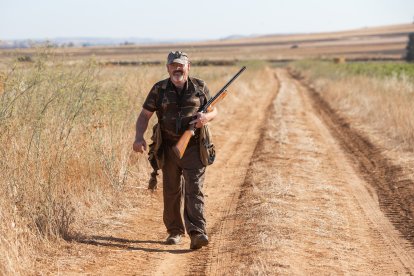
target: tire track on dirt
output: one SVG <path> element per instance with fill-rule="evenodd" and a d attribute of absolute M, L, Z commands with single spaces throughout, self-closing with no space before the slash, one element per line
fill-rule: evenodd
<path fill-rule="evenodd" d="M 273 102 L 277 95 L 278 80 L 276 74 L 273 75 L 276 80 L 275 92 L 266 97 L 265 101 L 261 103 L 256 103 L 263 115 L 257 118 L 255 125 L 245 125 L 240 128 L 244 130 L 238 135 L 234 135 L 232 141 L 226 146 L 231 147 L 240 143 L 240 138 L 244 137 L 244 133 L 255 134 L 255 141 L 251 145 L 248 152 L 236 150 L 227 162 L 235 164 L 243 162 L 244 171 L 240 176 L 240 182 L 236 190 L 231 192 L 230 200 L 220 216 L 221 219 L 213 225 L 212 232 L 214 240 L 205 256 L 208 260 L 208 262 L 202 271 L 191 271 L 191 274 L 198 272 L 205 275 L 223 275 L 226 273 L 222 269 L 240 252 L 240 245 L 234 244 L 228 246 L 227 240 L 233 240 L 232 236 L 240 222 L 236 210 L 239 203 L 241 187 L 245 180 L 247 175 L 248 169 L 251 165 L 251 159 L 265 130 L 265 125 L 268 119 L 265 112 L 270 110 Z M 224 172 L 220 177 L 224 183 L 230 183 L 234 181 L 232 177 Z"/>
<path fill-rule="evenodd" d="M 413 225 L 407 210 L 406 199 L 393 192 L 390 188 L 395 185 L 402 172 L 401 168 L 392 164 L 388 159 L 381 155 L 380 150 L 367 139 L 349 126 L 345 119 L 340 117 L 316 91 L 296 78 L 297 76 L 289 74 L 298 81 L 298 86 L 302 86 L 304 92 L 303 95 L 307 97 L 312 105 L 314 110 L 329 129 L 330 134 L 338 141 L 346 157 L 357 171 L 368 184 L 364 186 L 353 184 L 358 183 L 356 175 L 348 174 L 350 187 L 370 222 L 373 229 L 378 234 L 378 242 L 385 245 L 395 253 L 395 262 L 401 262 L 402 264 L 409 273 L 414 273 L 414 252 L 412 247 L 413 241 Z M 373 187 L 376 192 L 368 192 Z M 411 183 L 411 188 L 414 183 L 409 180 L 405 180 Z M 401 233 L 406 240 L 400 238 Z M 341 159 L 337 158 L 336 163 Z M 382 212 L 387 215 L 387 219 Z M 379 204 L 375 201 L 379 200 Z M 396 231 L 396 227 L 400 232 Z"/>
<path fill-rule="evenodd" d="M 242 255 L 246 255 L 246 248 L 248 248 L 248 240 L 251 240 L 247 232 L 240 231 L 244 222 L 243 218 L 240 214 L 239 209 L 243 203 L 244 195 L 246 191 L 246 186 L 251 173 L 253 164 L 256 159 L 253 155 L 257 154 L 263 146 L 263 137 L 266 132 L 266 126 L 269 120 L 269 116 L 265 116 L 260 123 L 261 127 L 259 133 L 260 134 L 253 151 L 250 156 L 247 168 L 243 176 L 243 181 L 240 186 L 239 190 L 232 195 L 230 203 L 222 216 L 222 220 L 215 224 L 213 228 L 217 242 L 212 247 L 209 251 L 209 262 L 204 271 L 201 271 L 203 275 L 228 275 L 240 273 L 231 270 L 230 264 L 242 260 Z M 277 92 L 269 102 L 264 110 L 269 114 L 274 113 L 274 102 L 278 94 L 280 83 L 278 76 L 275 71 L 274 76 L 277 86 L 275 89 Z M 249 271 L 244 271 L 243 274 L 249 274 Z M 249 184 L 247 189 L 251 188 Z M 248 130 L 246 133 L 250 133 Z"/>
<path fill-rule="evenodd" d="M 292 77 L 301 82 L 308 90 L 314 106 L 323 120 L 329 127 L 332 133 L 341 144 L 348 156 L 353 159 L 360 173 L 376 192 L 381 209 L 387 216 L 394 225 L 409 242 L 414 246 L 414 182 L 405 176 L 401 167 L 392 163 L 390 160 L 381 154 L 381 150 L 372 143 L 355 129 L 350 127 L 350 123 L 329 106 L 329 104 L 321 97 L 319 93 L 309 86 L 299 74 L 291 72 Z"/>

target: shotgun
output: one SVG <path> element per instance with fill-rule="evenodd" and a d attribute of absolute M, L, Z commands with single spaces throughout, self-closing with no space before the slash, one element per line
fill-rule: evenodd
<path fill-rule="evenodd" d="M 216 104 L 222 100 L 227 96 L 227 88 L 246 68 L 244 65 L 239 71 L 239 72 L 232 77 L 215 96 L 210 99 L 207 103 L 199 108 L 198 112 L 204 113 L 209 112 L 213 109 Z M 187 130 L 182 135 L 177 143 L 173 148 L 174 153 L 181 159 L 182 158 L 190 140 L 190 139 L 194 134 L 195 124 L 191 124 Z M 198 118 L 195 114 L 194 119 Z"/>

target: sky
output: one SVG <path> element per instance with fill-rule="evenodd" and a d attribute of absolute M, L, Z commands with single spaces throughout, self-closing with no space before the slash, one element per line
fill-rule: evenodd
<path fill-rule="evenodd" d="M 123 38 L 134 37 L 164 40 L 173 39 L 218 39 L 233 35 L 253 35 L 324 32 L 414 22 L 414 0 L 257 0 L 253 1 L 241 0 L 169 0 L 38 0 L 0 0 L 0 39 L 48 39 L 60 37 L 100 37 Z"/>

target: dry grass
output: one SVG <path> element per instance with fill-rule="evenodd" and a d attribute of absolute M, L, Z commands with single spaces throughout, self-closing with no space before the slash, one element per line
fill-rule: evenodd
<path fill-rule="evenodd" d="M 71 239 L 75 234 L 74 229 L 89 217 L 96 215 L 108 208 L 127 203 L 120 201 L 119 193 L 123 190 L 128 177 L 145 179 L 147 175 L 145 156 L 131 155 L 134 123 L 144 97 L 153 82 L 161 75 L 160 68 L 122 69 L 116 70 L 99 68 L 93 60 L 74 66 L 65 65 L 44 52 L 35 58 L 36 62 L 28 66 L 11 65 L 3 74 L 0 98 L 0 204 L 0 218 L 3 222 L 0 227 L 0 274 L 14 275 L 33 272 L 35 256 L 58 238 Z"/>
<path fill-rule="evenodd" d="M 332 107 L 340 111 L 356 125 L 371 131 L 380 137 L 380 138 L 389 148 L 406 151 L 414 151 L 414 113 L 411 108 L 414 104 L 414 86 L 412 72 L 402 73 L 395 70 L 395 74 L 359 74 L 354 71 L 350 72 L 335 66 L 324 63 L 313 62 L 315 63 L 299 63 L 293 66 L 302 71 L 311 81 L 317 91 L 320 91 L 324 98 L 330 103 Z M 370 66 L 361 64 L 359 67 Z M 400 64 L 396 64 L 396 70 Z"/>

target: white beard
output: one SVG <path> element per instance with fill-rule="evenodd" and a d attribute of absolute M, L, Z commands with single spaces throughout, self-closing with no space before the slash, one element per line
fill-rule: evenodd
<path fill-rule="evenodd" d="M 179 82 L 183 81 L 184 77 L 184 75 L 182 74 L 174 74 L 173 77 L 174 81 Z"/>

